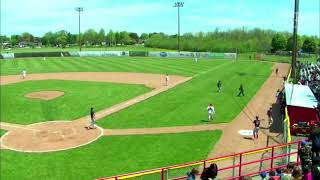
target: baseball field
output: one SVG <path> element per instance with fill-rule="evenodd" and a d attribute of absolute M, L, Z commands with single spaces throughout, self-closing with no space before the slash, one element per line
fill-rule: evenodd
<path fill-rule="evenodd" d="M 288 69 L 287 65 L 245 60 L 220 60 L 200 59 L 197 63 L 192 59 L 176 58 L 126 57 L 64 57 L 60 58 L 26 58 L 0 61 L 1 69 L 1 152 L 0 179 L 91 179 L 204 159 L 223 150 L 219 144 L 231 142 L 235 144 L 229 132 L 234 134 L 243 127 L 252 127 L 251 119 L 256 115 L 265 116 L 264 107 L 274 101 L 273 94 L 281 83 L 281 75 L 285 75 Z M 96 111 L 97 128 L 90 130 L 84 129 L 90 122 L 89 114 L 91 106 Z M 207 121 L 207 107 L 211 102 L 214 106 L 216 113 L 213 121 Z M 248 148 L 259 147 L 259 143 L 244 140 L 244 145 L 249 144 Z M 245 97 L 238 97 L 240 83 L 244 86 Z M 222 83 L 222 91 L 218 94 L 216 84 L 220 79 Z M 279 78 L 273 75 L 273 69 L 277 66 L 280 70 Z M 21 69 L 26 69 L 27 73 L 26 79 L 21 78 Z M 257 102 L 251 103 L 261 90 L 264 90 Z M 165 74 L 170 76 L 169 85 L 165 85 Z M 235 150 L 224 149 L 227 153 Z"/>

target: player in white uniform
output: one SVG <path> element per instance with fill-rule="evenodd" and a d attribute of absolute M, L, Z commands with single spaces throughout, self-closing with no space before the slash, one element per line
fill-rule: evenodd
<path fill-rule="evenodd" d="M 208 108 L 207 106 L 208 115 L 208 119 L 209 121 L 213 120 L 213 119 L 215 112 L 214 108 L 212 104 L 209 104 Z"/>
<path fill-rule="evenodd" d="M 26 77 L 26 70 L 24 68 L 22 71 L 22 79 L 25 79 Z"/>
<path fill-rule="evenodd" d="M 168 86 L 169 82 L 169 75 L 167 74 L 165 79 L 166 83 L 166 86 Z"/>

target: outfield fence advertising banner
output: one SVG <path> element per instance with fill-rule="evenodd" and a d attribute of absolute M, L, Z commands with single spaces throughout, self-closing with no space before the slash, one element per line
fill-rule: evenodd
<path fill-rule="evenodd" d="M 84 57 L 97 57 L 114 56 L 126 56 L 124 55 L 129 54 L 124 51 L 83 51 L 79 52 L 76 53 L 80 54 L 77 56 Z"/>
<path fill-rule="evenodd" d="M 201 52 L 149 52 L 149 55 L 147 56 L 154 57 L 162 57 L 183 58 L 207 58 L 224 59 L 236 59 L 236 53 L 219 53 Z"/>
<path fill-rule="evenodd" d="M 23 58 L 26 57 L 65 57 L 69 56 L 74 57 L 107 57 L 122 56 L 145 57 L 152 57 L 175 58 L 196 58 L 229 59 L 236 59 L 237 55 L 236 53 L 224 53 L 202 52 L 159 52 L 137 51 L 79 51 L 70 51 L 68 52 L 39 52 L 17 53 L 4 53 L 0 55 L 0 58 L 3 59 Z"/>
<path fill-rule="evenodd" d="M 15 58 L 14 53 L 5 53 L 1 54 L 1 55 L 3 59 L 14 59 Z"/>
<path fill-rule="evenodd" d="M 235 53 L 224 53 L 224 59 L 236 59 L 237 58 L 237 54 Z"/>

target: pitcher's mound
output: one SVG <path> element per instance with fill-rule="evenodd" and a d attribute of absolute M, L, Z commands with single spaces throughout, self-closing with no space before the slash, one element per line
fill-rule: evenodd
<path fill-rule="evenodd" d="M 64 95 L 64 92 L 58 91 L 40 91 L 38 92 L 34 92 L 26 94 L 25 97 L 30 98 L 32 98 L 44 100 L 51 100 Z"/>

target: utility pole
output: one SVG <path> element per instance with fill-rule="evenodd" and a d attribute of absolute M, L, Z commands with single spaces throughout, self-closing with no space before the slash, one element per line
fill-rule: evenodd
<path fill-rule="evenodd" d="M 79 19 L 79 28 L 78 26 L 79 30 L 78 40 L 79 46 L 79 51 L 81 51 L 81 47 L 82 45 L 80 31 L 81 33 L 80 28 L 80 13 L 84 10 L 83 7 L 76 7 L 75 9 L 78 13 L 79 17 L 78 15 Z"/>
<path fill-rule="evenodd" d="M 180 51 L 180 7 L 183 7 L 184 3 L 185 2 L 176 2 L 174 5 L 174 7 L 177 7 L 178 11 L 178 35 L 177 36 L 178 46 L 177 49 L 179 53 Z"/>
<path fill-rule="evenodd" d="M 293 48 L 292 53 L 291 72 L 291 76 L 293 79 L 293 83 L 297 82 L 296 81 L 296 67 L 297 51 L 297 37 L 298 21 L 299 5 L 299 0 L 295 0 L 294 16 L 294 20 L 293 37 Z"/>

